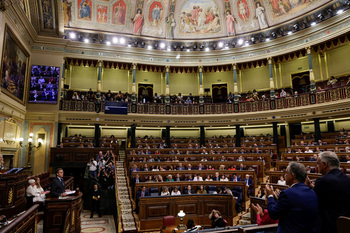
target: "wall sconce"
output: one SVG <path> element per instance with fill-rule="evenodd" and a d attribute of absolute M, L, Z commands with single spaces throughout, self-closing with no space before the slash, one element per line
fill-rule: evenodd
<path fill-rule="evenodd" d="M 178 230 L 185 230 L 186 228 L 184 224 L 183 223 L 183 219 L 186 214 L 182 211 L 184 210 L 180 210 L 179 214 L 178 212 L 178 217 L 180 217 L 181 222 L 178 226 L 178 228 L 177 226 Z"/>
<path fill-rule="evenodd" d="M 31 153 L 33 149 L 37 149 L 41 147 L 43 143 L 45 138 L 45 134 L 38 134 L 37 144 L 36 146 L 34 142 L 33 144 L 33 138 L 34 134 L 30 132 L 28 140 L 28 144 L 24 145 L 23 143 L 23 139 L 22 137 L 18 139 L 19 143 L 19 146 L 28 148 L 27 155 L 27 167 L 31 167 Z"/>

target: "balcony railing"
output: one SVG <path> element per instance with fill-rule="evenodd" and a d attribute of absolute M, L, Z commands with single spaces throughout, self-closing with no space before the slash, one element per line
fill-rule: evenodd
<path fill-rule="evenodd" d="M 161 114 L 184 115 L 215 114 L 223 114 L 240 113 L 266 111 L 280 109 L 292 108 L 335 101 L 350 98 L 350 87 L 348 86 L 332 89 L 331 89 L 313 94 L 312 93 L 302 94 L 297 97 L 277 98 L 273 100 L 261 100 L 252 102 L 242 101 L 236 104 L 234 103 L 214 103 L 210 104 L 206 103 L 202 105 L 198 104 L 171 104 L 168 106 L 165 104 L 152 103 L 148 104 L 137 104 L 135 113 L 142 114 Z M 60 106 L 60 110 L 67 111 L 71 111 L 94 112 L 99 111 L 104 112 L 105 104 L 103 101 L 99 105 L 93 101 L 61 100 Z M 128 102 L 128 113 L 132 113 L 132 103 Z"/>

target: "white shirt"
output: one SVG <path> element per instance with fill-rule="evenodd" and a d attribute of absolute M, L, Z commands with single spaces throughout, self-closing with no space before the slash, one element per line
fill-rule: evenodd
<path fill-rule="evenodd" d="M 276 184 L 281 185 L 286 185 L 286 181 L 284 180 L 285 181 L 278 180 L 278 183 Z"/>
<path fill-rule="evenodd" d="M 170 195 L 169 191 L 165 192 L 161 192 L 161 196 L 166 196 Z"/>
<path fill-rule="evenodd" d="M 172 190 L 171 195 L 181 195 L 181 192 L 179 191 L 175 192 L 173 191 Z"/>
<path fill-rule="evenodd" d="M 42 187 L 38 188 L 37 187 L 36 185 L 32 186 L 33 185 L 29 185 L 27 188 L 26 193 L 28 197 L 33 196 L 33 202 L 44 202 L 45 200 L 45 194 L 42 194 L 40 193 L 44 191 Z"/>
<path fill-rule="evenodd" d="M 313 153 L 313 150 L 309 149 L 310 150 L 305 150 L 305 153 Z"/>
<path fill-rule="evenodd" d="M 229 181 L 227 177 L 223 179 L 221 178 L 220 177 L 220 181 Z"/>
<path fill-rule="evenodd" d="M 87 166 L 89 166 L 89 171 L 96 171 L 97 169 L 97 163 L 94 159 L 94 161 L 88 163 Z"/>
<path fill-rule="evenodd" d="M 196 176 L 198 177 L 194 177 L 193 181 L 203 181 L 202 177 L 200 176 Z"/>

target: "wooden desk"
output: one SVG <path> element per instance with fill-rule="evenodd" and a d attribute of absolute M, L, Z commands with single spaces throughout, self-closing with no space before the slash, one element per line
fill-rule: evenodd
<path fill-rule="evenodd" d="M 153 197 L 148 197 L 140 198 L 139 202 L 140 208 L 139 216 L 140 220 L 140 229 L 143 230 L 147 229 L 149 230 L 153 229 L 158 230 L 163 223 L 163 216 L 171 215 L 175 216 L 175 225 L 180 224 L 180 219 L 176 214 L 182 209 L 186 214 L 183 221 L 184 225 L 190 217 L 192 218 L 197 225 L 211 225 L 211 221 L 208 217 L 212 210 L 215 209 L 220 211 L 224 219 L 226 219 L 229 225 L 233 225 L 233 218 L 237 215 L 235 211 L 235 200 L 229 195 L 207 195 L 187 195 L 175 196 Z"/>
<path fill-rule="evenodd" d="M 25 198 L 28 173 L 26 169 L 25 169 L 19 173 L 9 174 L 0 174 L 0 215 L 6 215 L 8 218 L 25 210 L 26 206 L 26 200 Z"/>
<path fill-rule="evenodd" d="M 81 198 L 83 194 L 81 192 L 76 196 L 68 196 L 64 199 L 54 198 L 50 198 L 46 199 L 45 203 L 44 218 L 44 228 L 43 232 L 57 233 L 61 233 L 64 228 L 66 217 L 70 212 L 71 217 L 69 224 L 69 231 L 67 232 L 73 233 L 77 233 L 81 231 L 81 221 L 80 216 L 82 208 L 82 198 Z"/>
<path fill-rule="evenodd" d="M 21 215 L 10 224 L 5 227 L 1 229 L 0 228 L 1 233 L 21 233 L 36 232 L 37 224 L 37 223 L 36 219 L 39 205 L 34 205 L 24 213 Z"/>

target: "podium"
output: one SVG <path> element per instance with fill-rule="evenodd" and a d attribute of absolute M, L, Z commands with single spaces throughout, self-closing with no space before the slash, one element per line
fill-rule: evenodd
<path fill-rule="evenodd" d="M 44 225 L 43 232 L 58 233 L 65 232 L 76 233 L 81 232 L 81 221 L 80 216 L 82 208 L 82 195 L 83 195 L 80 191 L 77 195 L 73 196 L 67 196 L 61 199 L 57 198 L 47 198 L 45 202 L 44 219 Z"/>

